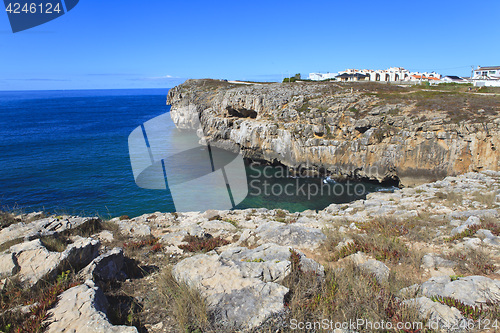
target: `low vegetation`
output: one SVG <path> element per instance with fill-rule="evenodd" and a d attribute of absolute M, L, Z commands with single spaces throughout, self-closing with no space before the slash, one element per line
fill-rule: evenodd
<path fill-rule="evenodd" d="M 489 217 L 485 217 L 481 222 L 481 227 L 484 229 L 490 230 L 494 236 L 500 236 L 500 220 L 496 218 Z"/>
<path fill-rule="evenodd" d="M 429 241 L 432 236 L 431 229 L 442 224 L 442 222 L 431 220 L 427 214 L 423 213 L 412 217 L 402 218 L 391 216 L 386 216 L 375 218 L 369 221 L 361 223 L 357 223 L 357 227 L 369 234 L 378 234 L 387 237 L 398 237 L 403 236 L 407 239 L 413 241 Z"/>
<path fill-rule="evenodd" d="M 433 296 L 430 300 L 458 309 L 465 318 L 475 320 L 475 321 L 488 319 L 491 321 L 500 318 L 500 306 L 494 304 L 488 303 L 484 305 L 476 306 L 467 305 L 460 301 L 451 297 Z"/>
<path fill-rule="evenodd" d="M 69 239 L 65 237 L 59 236 L 61 235 L 58 235 L 54 236 L 49 236 L 41 237 L 40 240 L 43 246 L 45 246 L 49 251 L 56 252 L 62 252 L 66 249 L 67 245 L 71 243 Z"/>
<path fill-rule="evenodd" d="M 487 275 L 493 273 L 496 269 L 495 262 L 490 253 L 482 249 L 467 248 L 463 250 L 455 250 L 445 256 L 448 259 L 456 262 L 458 265 L 455 269 L 456 272 L 463 275 Z"/>
<path fill-rule="evenodd" d="M 389 237 L 377 235 L 366 235 L 362 236 L 358 235 L 353 235 L 353 242 L 348 244 L 334 252 L 331 258 L 334 262 L 349 255 L 360 251 L 371 255 L 378 260 L 383 261 L 391 261 L 397 263 L 404 258 L 405 258 L 408 253 L 408 249 L 406 245 L 396 237 Z"/>
<path fill-rule="evenodd" d="M 21 220 L 15 217 L 15 215 L 9 212 L 4 211 L 0 210 L 0 230 L 4 228 L 6 228 L 15 223 L 21 222 Z"/>
<path fill-rule="evenodd" d="M 282 283 L 291 290 L 286 301 L 286 306 L 289 310 L 289 316 L 298 322 L 313 322 L 328 319 L 334 322 L 343 322 L 356 321 L 359 317 L 372 322 L 379 322 L 383 320 L 395 324 L 399 322 L 418 322 L 418 311 L 410 305 L 404 305 L 396 295 L 397 289 L 402 283 L 394 283 L 396 278 L 385 284 L 378 283 L 374 276 L 356 268 L 354 264 L 348 264 L 339 269 L 326 269 L 324 280 L 320 279 L 315 273 L 303 271 L 293 256 L 297 255 L 292 252 L 291 256 L 292 268 L 291 274 Z M 420 332 L 416 327 L 403 332 Z"/>
<path fill-rule="evenodd" d="M 447 242 L 451 242 L 456 240 L 460 240 L 466 237 L 470 237 L 472 236 L 481 228 L 480 225 L 472 225 L 465 230 L 459 233 L 458 233 L 451 237 L 445 238 L 446 243 Z"/>
<path fill-rule="evenodd" d="M 209 316 L 206 299 L 195 289 L 182 282 L 178 282 L 172 275 L 171 267 L 167 266 L 162 271 L 157 281 L 157 286 L 160 299 L 164 305 L 167 313 L 173 316 L 179 332 L 205 332 L 210 330 L 212 326 L 209 319 Z"/>
<path fill-rule="evenodd" d="M 152 237 L 147 237 L 147 238 L 137 241 L 133 241 L 125 242 L 123 247 L 133 250 L 142 249 L 148 247 L 152 247 L 158 244 L 158 238 Z"/>
<path fill-rule="evenodd" d="M 182 240 L 189 244 L 183 244 L 178 247 L 182 249 L 191 252 L 208 252 L 216 248 L 221 246 L 228 245 L 230 242 L 220 237 L 201 237 L 188 235 Z"/>
<path fill-rule="evenodd" d="M 64 271 L 53 281 L 47 281 L 34 288 L 25 288 L 19 281 L 10 279 L 6 281 L 6 284 L 0 294 L 0 331 L 6 333 L 36 333 L 43 332 L 45 328 L 44 321 L 48 318 L 47 313 L 50 308 L 54 306 L 57 301 L 57 297 L 66 290 L 78 284 L 75 279 L 73 271 Z M 22 307 L 26 307 L 29 311 L 20 311 Z"/>
<path fill-rule="evenodd" d="M 453 207 L 462 204 L 464 198 L 463 194 L 454 192 L 448 192 L 450 193 L 442 192 L 440 191 L 435 194 L 435 198 L 438 200 L 443 200 L 444 204 L 449 207 Z"/>

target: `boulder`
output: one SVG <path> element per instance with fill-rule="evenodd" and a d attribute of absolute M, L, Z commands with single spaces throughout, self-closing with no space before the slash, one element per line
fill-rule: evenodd
<path fill-rule="evenodd" d="M 113 248 L 113 249 L 104 254 L 102 254 L 93 260 L 90 264 L 80 271 L 79 276 L 82 280 L 90 279 L 96 281 L 107 281 L 117 279 L 122 274 L 122 270 L 124 262 L 124 257 L 122 248 Z"/>
<path fill-rule="evenodd" d="M 68 289 L 59 296 L 59 300 L 56 306 L 48 312 L 47 333 L 73 332 L 74 333 L 138 333 L 136 327 L 122 326 L 114 326 L 108 320 L 106 313 L 108 307 L 108 303 L 104 294 L 100 288 L 96 286 L 91 280 L 87 280 L 84 284 Z"/>
<path fill-rule="evenodd" d="M 434 296 L 451 297 L 460 301 L 467 305 L 476 306 L 490 302 L 495 303 L 500 302 L 500 280 L 496 280 L 481 276 L 475 276 L 461 277 L 453 281 L 447 276 L 441 276 L 432 278 L 422 284 L 420 288 L 420 293 L 425 296 L 430 297 Z"/>
<path fill-rule="evenodd" d="M 488 245 L 496 247 L 500 247 L 500 237 L 495 235 L 489 230 L 483 229 L 481 229 L 477 231 L 476 236 L 480 237 L 486 245 Z"/>
<path fill-rule="evenodd" d="M 18 267 L 15 261 L 16 259 L 13 253 L 2 253 L 4 254 L 0 254 L 0 279 L 6 277 L 12 276 L 12 275 L 16 274 L 16 270 Z"/>
<path fill-rule="evenodd" d="M 277 245 L 269 243 L 260 246 L 254 249 L 248 249 L 244 247 L 237 247 L 229 248 L 220 254 L 220 260 L 225 263 L 232 265 L 236 265 L 242 273 L 242 277 L 254 277 L 259 278 L 266 282 L 281 282 L 290 272 L 290 247 Z M 302 271 L 312 271 L 321 276 L 325 274 L 322 266 L 313 260 L 308 258 L 300 252 L 296 252 L 300 255 L 300 263 Z"/>
<path fill-rule="evenodd" d="M 268 222 L 256 228 L 255 233 L 258 238 L 260 244 L 273 243 L 284 246 L 292 246 L 299 249 L 315 249 L 320 246 L 322 242 L 327 238 L 320 230 L 295 224 L 286 224 L 278 222 Z"/>
<path fill-rule="evenodd" d="M 125 235 L 133 237 L 146 237 L 151 235 L 151 230 L 149 226 L 143 223 L 135 222 L 128 220 L 123 220 L 125 221 L 120 221 L 116 222 L 119 227 L 120 232 Z"/>
<path fill-rule="evenodd" d="M 455 275 L 453 268 L 457 266 L 456 262 L 442 258 L 435 254 L 429 253 L 422 258 L 422 262 L 421 267 L 429 272 L 431 276 L 446 276 Z"/>
<path fill-rule="evenodd" d="M 434 269 L 442 267 L 448 268 L 452 268 L 456 267 L 457 263 L 453 261 L 442 258 L 434 254 L 430 253 L 431 254 L 426 254 L 422 259 L 422 263 L 421 267 L 425 269 Z"/>
<path fill-rule="evenodd" d="M 379 283 L 387 282 L 389 277 L 389 273 L 390 271 L 389 267 L 382 262 L 373 259 L 369 259 L 364 263 L 358 266 L 362 269 L 375 275 L 376 278 Z"/>
<path fill-rule="evenodd" d="M 211 220 L 213 221 L 207 221 L 200 224 L 200 227 L 208 231 L 209 233 L 218 232 L 228 231 L 235 232 L 237 229 L 234 225 L 228 222 L 215 220 Z"/>
<path fill-rule="evenodd" d="M 361 252 L 356 253 L 348 256 L 343 260 L 350 260 L 358 267 L 362 270 L 369 273 L 374 274 L 376 278 L 379 283 L 387 282 L 389 277 L 390 270 L 388 266 L 383 263 L 383 262 L 369 258 L 365 253 Z"/>
<path fill-rule="evenodd" d="M 174 232 L 165 234 L 160 237 L 159 242 L 160 242 L 165 245 L 170 246 L 174 246 L 178 247 L 178 246 L 186 243 L 182 240 L 188 235 L 187 231 L 183 230 L 183 231 Z"/>
<path fill-rule="evenodd" d="M 108 230 L 104 230 L 100 232 L 92 236 L 92 237 L 97 239 L 102 242 L 111 242 L 114 240 L 114 236 L 112 232 Z"/>
<path fill-rule="evenodd" d="M 254 249 L 249 249 L 242 247 L 230 247 L 219 255 L 213 252 L 208 254 L 200 254 L 185 259 L 175 265 L 172 272 L 177 281 L 183 281 L 200 291 L 203 296 L 207 298 L 210 310 L 215 314 L 219 321 L 230 327 L 238 327 L 252 328 L 261 324 L 271 315 L 284 309 L 284 297 L 289 289 L 275 282 L 282 280 L 290 271 L 290 251 L 289 247 L 272 244 L 265 244 Z M 310 259 L 299 253 L 302 269 L 316 271 L 319 277 L 323 275 L 323 267 Z"/>
<path fill-rule="evenodd" d="M 96 239 L 78 237 L 75 242 L 67 246 L 66 250 L 62 252 L 51 252 L 44 247 L 39 239 L 15 245 L 11 247 L 9 251 L 13 256 L 17 268 L 13 270 L 18 272 L 20 281 L 30 288 L 47 276 L 54 278 L 57 273 L 70 267 L 76 268 L 85 266 L 97 256 L 99 243 Z"/>
<path fill-rule="evenodd" d="M 467 220 L 457 227 L 451 230 L 451 236 L 461 233 L 468 229 L 470 227 L 475 225 L 479 225 L 481 222 L 479 218 L 475 216 L 470 216 Z"/>
<path fill-rule="evenodd" d="M 420 297 L 418 298 L 410 299 L 403 302 L 405 304 L 415 306 L 418 310 L 421 318 L 427 318 L 428 322 L 427 326 L 433 330 L 442 329 L 446 330 L 455 327 L 459 327 L 460 323 L 466 320 L 461 314 L 459 310 L 454 307 L 450 307 L 446 305 L 436 302 L 434 302 L 430 299 L 426 297 Z"/>

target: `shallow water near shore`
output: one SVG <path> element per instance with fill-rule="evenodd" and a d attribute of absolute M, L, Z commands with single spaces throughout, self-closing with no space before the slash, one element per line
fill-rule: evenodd
<path fill-rule="evenodd" d="M 10 209 L 16 208 L 26 212 L 41 210 L 74 214 L 98 214 L 106 217 L 124 215 L 132 217 L 156 211 L 173 212 L 175 208 L 169 191 L 141 189 L 135 184 L 128 154 L 128 136 L 132 130 L 150 119 L 169 111 L 165 101 L 168 89 L 140 89 L 133 90 L 32 91 L 16 92 L 0 92 L 0 206 Z M 384 189 L 378 185 L 363 183 L 325 183 L 319 178 L 298 178 L 282 177 L 282 170 L 276 167 L 248 165 L 246 167 L 250 194 L 236 208 L 280 208 L 292 211 L 302 211 L 308 209 L 323 209 L 331 203 L 343 203 L 365 197 L 366 193 Z"/>

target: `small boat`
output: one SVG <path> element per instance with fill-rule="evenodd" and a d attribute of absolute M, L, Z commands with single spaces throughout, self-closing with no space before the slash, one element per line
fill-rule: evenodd
<path fill-rule="evenodd" d="M 323 179 L 323 183 L 326 184 L 334 184 L 338 183 L 330 176 L 327 176 L 327 177 Z"/>
<path fill-rule="evenodd" d="M 393 193 L 397 190 L 399 190 L 399 188 L 394 186 L 392 186 L 388 188 L 379 188 L 375 191 L 378 192 L 389 193 Z"/>

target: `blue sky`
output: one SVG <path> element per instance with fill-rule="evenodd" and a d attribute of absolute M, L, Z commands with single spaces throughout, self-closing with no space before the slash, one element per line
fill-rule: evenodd
<path fill-rule="evenodd" d="M 289 73 L 334 72 L 348 68 L 384 69 L 391 66 L 401 66 L 411 70 L 429 71 L 435 70 L 443 74 L 470 75 L 470 65 L 500 65 L 500 0 L 456 1 L 443 0 L 397 1 L 371 0 L 331 1 L 178 1 L 152 0 L 141 1 L 121 0 L 80 0 L 79 4 L 70 12 L 57 19 L 29 30 L 12 34 L 6 12 L 0 13 L 0 90 L 62 89 L 157 88 L 171 87 L 189 78 L 214 78 L 260 80 L 278 80 Z"/>

